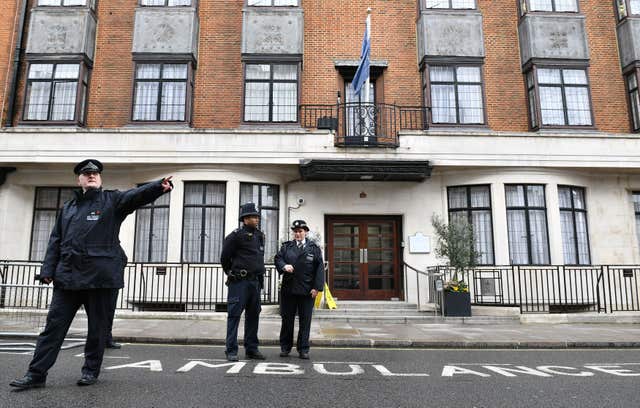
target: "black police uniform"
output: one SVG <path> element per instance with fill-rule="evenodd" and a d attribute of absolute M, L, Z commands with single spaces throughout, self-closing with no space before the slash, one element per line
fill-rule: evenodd
<path fill-rule="evenodd" d="M 283 244 L 274 259 L 277 270 L 283 276 L 281 288 L 280 304 L 282 320 L 282 325 L 280 335 L 280 343 L 281 351 L 287 353 L 292 350 L 295 316 L 297 311 L 299 318 L 299 327 L 296 348 L 299 353 L 309 353 L 309 338 L 314 300 L 309 293 L 315 288 L 320 293 L 324 288 L 324 264 L 321 250 L 314 242 L 307 239 L 305 244 L 302 248 L 298 248 L 297 241 L 288 241 Z M 283 272 L 286 264 L 292 265 L 294 269 L 293 273 Z"/>
<path fill-rule="evenodd" d="M 259 230 L 244 225 L 228 235 L 224 242 L 221 257 L 221 262 L 223 269 L 228 276 L 228 313 L 226 343 L 226 356 L 236 356 L 238 351 L 237 333 L 241 314 L 245 310 L 244 346 L 247 355 L 257 353 L 259 344 L 257 333 L 261 309 L 260 294 L 263 284 L 265 271 L 264 260 L 264 249 L 265 235 Z"/>
<path fill-rule="evenodd" d="M 52 278 L 54 285 L 53 295 L 44 331 L 39 336 L 33 358 L 29 366 L 28 374 L 35 379 L 44 380 L 50 367 L 54 364 L 70 325 L 79 307 L 83 305 L 88 317 L 88 332 L 85 347 L 85 361 L 81 374 L 97 377 L 100 371 L 104 352 L 110 310 L 114 293 L 124 286 L 123 274 L 127 259 L 118 239 L 121 224 L 127 216 L 141 206 L 152 202 L 164 193 L 161 180 L 124 192 L 89 188 L 85 193 L 77 190 L 75 198 L 65 204 L 52 231 L 39 279 Z"/>

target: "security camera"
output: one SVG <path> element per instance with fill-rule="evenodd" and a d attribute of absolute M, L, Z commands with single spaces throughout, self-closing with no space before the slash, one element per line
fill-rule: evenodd
<path fill-rule="evenodd" d="M 303 205 L 305 203 L 305 199 L 302 197 L 298 197 L 296 201 L 297 201 L 298 205 Z"/>

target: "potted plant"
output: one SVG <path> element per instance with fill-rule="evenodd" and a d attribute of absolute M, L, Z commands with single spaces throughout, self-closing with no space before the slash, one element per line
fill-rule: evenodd
<path fill-rule="evenodd" d="M 447 259 L 447 266 L 454 269 L 452 278 L 444 283 L 443 288 L 444 316 L 471 316 L 471 304 L 468 284 L 464 279 L 464 273 L 465 269 L 474 267 L 479 256 L 474 244 L 473 228 L 466 218 L 460 217 L 454 217 L 447 225 L 439 216 L 435 215 L 432 218 L 432 224 L 435 230 L 437 241 L 434 253 L 439 257 Z"/>

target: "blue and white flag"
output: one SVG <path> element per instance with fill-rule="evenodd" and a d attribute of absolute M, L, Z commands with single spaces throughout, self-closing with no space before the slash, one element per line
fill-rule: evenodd
<path fill-rule="evenodd" d="M 366 24 L 362 46 L 360 60 L 357 70 L 351 84 L 353 89 L 354 95 L 358 96 L 362 90 L 365 83 L 369 80 L 370 70 L 370 48 L 371 44 L 370 39 L 370 15 L 367 15 Z"/>

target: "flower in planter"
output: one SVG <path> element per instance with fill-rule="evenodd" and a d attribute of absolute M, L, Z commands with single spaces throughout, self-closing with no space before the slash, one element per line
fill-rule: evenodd
<path fill-rule="evenodd" d="M 465 293 L 469 292 L 469 288 L 467 284 L 464 280 L 450 280 L 446 282 L 445 281 L 444 287 L 443 287 L 445 291 L 450 292 L 454 292 Z"/>

